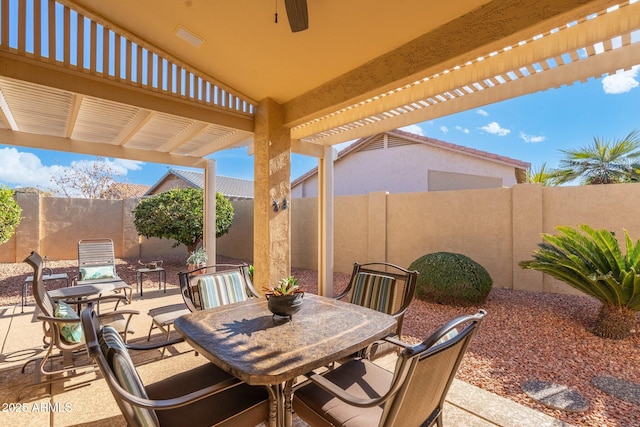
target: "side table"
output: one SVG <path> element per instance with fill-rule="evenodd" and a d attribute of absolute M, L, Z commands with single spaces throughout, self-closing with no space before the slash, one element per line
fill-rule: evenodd
<path fill-rule="evenodd" d="M 43 274 L 42 278 L 44 282 L 54 280 L 66 280 L 67 287 L 69 287 L 69 278 L 67 273 L 52 274 Z M 31 275 L 26 277 L 24 284 L 23 282 L 22 297 L 22 305 L 21 312 L 24 313 L 24 309 L 25 303 L 27 296 L 27 291 L 28 285 L 33 282 L 33 275 Z"/>
<path fill-rule="evenodd" d="M 143 274 L 154 273 L 158 273 L 159 291 L 164 284 L 164 293 L 166 293 L 166 273 L 163 267 L 157 267 L 154 269 L 144 268 L 140 268 L 136 270 L 136 286 L 140 292 L 140 296 L 143 296 Z"/>

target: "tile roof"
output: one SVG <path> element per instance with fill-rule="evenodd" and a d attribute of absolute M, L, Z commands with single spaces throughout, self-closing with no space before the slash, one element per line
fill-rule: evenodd
<path fill-rule="evenodd" d="M 253 199 L 254 195 L 254 184 L 252 180 L 216 175 L 216 191 L 220 192 L 229 199 Z M 167 172 L 162 178 L 147 191 L 147 195 L 152 194 L 157 186 L 166 179 L 168 175 L 173 175 L 183 180 L 195 188 L 204 188 L 204 173 L 195 171 L 177 169 L 171 168 Z"/>
<path fill-rule="evenodd" d="M 111 198 L 117 199 L 138 198 L 142 197 L 150 188 L 149 185 L 114 182 L 109 187 L 107 191 L 107 195 Z"/>

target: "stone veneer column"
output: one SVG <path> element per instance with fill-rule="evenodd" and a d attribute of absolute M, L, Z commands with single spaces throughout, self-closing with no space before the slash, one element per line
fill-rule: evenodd
<path fill-rule="evenodd" d="M 254 140 L 254 280 L 255 288 L 260 291 L 262 287 L 274 284 L 281 278 L 291 275 L 291 222 L 290 217 L 291 207 L 290 162 L 291 139 L 289 130 L 283 127 L 283 115 L 282 106 L 269 98 L 260 102 L 256 110 Z M 284 197 L 288 202 L 290 207 L 274 212 L 273 202 L 277 201 L 281 208 Z"/>
<path fill-rule="evenodd" d="M 540 242 L 543 229 L 543 186 L 539 184 L 518 184 L 512 187 L 512 238 L 513 242 L 512 269 L 513 273 L 512 288 L 516 290 L 523 290 L 537 292 L 544 292 L 543 273 L 532 270 L 524 270 L 518 265 L 520 261 L 532 259 L 532 253 L 538 247 L 530 242 Z"/>

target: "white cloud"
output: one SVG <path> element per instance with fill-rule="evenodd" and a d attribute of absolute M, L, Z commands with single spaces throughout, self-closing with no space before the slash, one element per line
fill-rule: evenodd
<path fill-rule="evenodd" d="M 54 185 L 51 181 L 51 176 L 59 176 L 79 163 L 90 163 L 98 161 L 96 159 L 72 162 L 71 166 L 57 165 L 47 166 L 43 164 L 39 157 L 32 153 L 22 152 L 13 147 L 0 148 L 0 164 L 2 164 L 2 168 L 0 168 L 0 183 L 8 184 L 12 187 L 35 187 L 44 190 L 49 190 L 53 189 Z M 140 170 L 144 162 L 116 159 L 104 159 L 117 175 L 116 180 L 120 177 L 126 176 L 129 170 Z"/>
<path fill-rule="evenodd" d="M 508 135 L 511 131 L 508 129 L 503 128 L 496 122 L 492 122 L 480 128 L 482 130 L 488 133 L 493 134 L 500 136 L 504 136 Z"/>
<path fill-rule="evenodd" d="M 459 131 L 460 131 L 465 134 L 469 134 L 470 132 L 468 128 L 464 128 L 460 126 L 455 126 L 455 129 Z"/>
<path fill-rule="evenodd" d="M 49 187 L 51 174 L 52 172 L 51 167 L 44 166 L 35 154 L 24 152 L 20 152 L 15 148 L 7 147 L 0 150 L 0 164 L 2 164 L 2 168 L 0 168 L 0 182 L 8 184 L 12 187 L 35 187 L 43 189 Z"/>
<path fill-rule="evenodd" d="M 399 130 L 400 130 L 414 134 L 421 135 L 419 136 L 424 136 L 423 130 L 422 129 L 419 125 L 415 124 L 411 125 L 410 125 L 399 128 Z"/>
<path fill-rule="evenodd" d="M 638 72 L 638 68 L 634 67 L 632 70 L 626 71 L 608 76 L 602 79 L 602 83 L 603 89 L 606 94 L 618 94 L 627 92 L 633 89 L 639 85 L 639 83 L 636 79 Z"/>
<path fill-rule="evenodd" d="M 525 134 L 524 132 L 520 132 L 520 138 L 524 140 L 525 142 L 530 143 L 538 143 L 542 142 L 546 140 L 546 137 L 541 135 L 537 136 Z"/>
<path fill-rule="evenodd" d="M 478 109 L 480 110 L 477 110 L 477 113 L 481 115 L 486 117 L 489 116 L 489 113 L 482 109 Z"/>
<path fill-rule="evenodd" d="M 447 134 L 449 130 L 446 126 L 441 126 L 440 129 L 443 133 Z"/>

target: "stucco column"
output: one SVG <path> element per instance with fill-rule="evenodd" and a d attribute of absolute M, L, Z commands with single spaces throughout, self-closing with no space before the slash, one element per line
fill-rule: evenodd
<path fill-rule="evenodd" d="M 254 286 L 260 291 L 263 286 L 274 284 L 280 279 L 290 275 L 291 267 L 291 222 L 290 218 L 291 206 L 290 165 L 291 140 L 289 130 L 283 127 L 283 115 L 282 106 L 270 99 L 264 99 L 257 107 L 255 117 L 254 150 Z M 286 197 L 288 207 L 283 209 L 283 201 Z M 274 211 L 274 202 L 278 203 L 278 210 Z"/>
<path fill-rule="evenodd" d="M 204 174 L 205 179 L 204 188 L 204 218 L 203 243 L 208 255 L 208 264 L 216 264 L 216 164 L 215 160 L 209 159 L 206 163 Z"/>
<path fill-rule="evenodd" d="M 333 249 L 334 245 L 333 241 L 334 227 L 333 223 L 334 213 L 334 163 L 335 155 L 333 146 L 325 146 L 323 158 L 318 160 L 318 291 L 320 295 L 331 297 L 334 295 L 333 276 L 334 261 L 333 256 Z"/>

